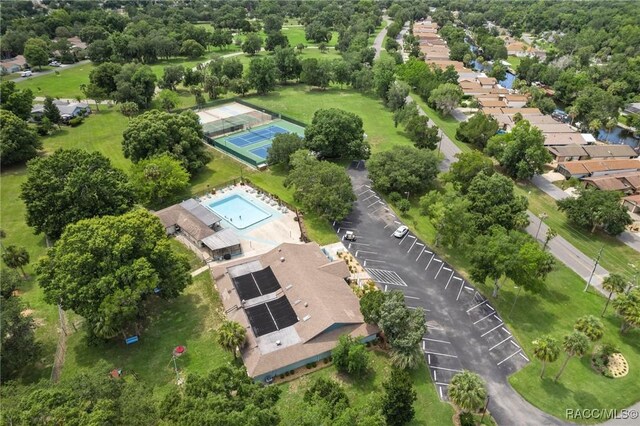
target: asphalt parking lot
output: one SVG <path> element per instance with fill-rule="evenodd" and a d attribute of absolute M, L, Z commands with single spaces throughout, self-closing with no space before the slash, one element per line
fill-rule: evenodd
<path fill-rule="evenodd" d="M 489 408 L 499 424 L 562 424 L 558 420 L 541 412 L 522 399 L 508 384 L 507 377 L 529 363 L 529 357 L 504 323 L 502 317 L 485 297 L 411 232 L 398 239 L 392 234 L 402 223 L 371 188 L 363 162 L 354 162 L 348 170 L 357 198 L 353 211 L 343 222 L 333 224 L 336 231 L 343 238 L 345 231 L 353 231 L 357 238 L 355 242 L 342 241 L 383 291 L 399 290 L 403 292 L 408 308 L 424 308 L 428 331 L 423 338 L 422 347 L 436 391 L 443 400 L 447 400 L 447 386 L 452 377 L 463 369 L 475 371 L 483 377 L 487 384 L 491 398 Z"/>

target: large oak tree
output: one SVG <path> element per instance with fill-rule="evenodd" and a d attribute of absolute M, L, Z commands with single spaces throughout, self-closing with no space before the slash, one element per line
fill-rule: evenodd
<path fill-rule="evenodd" d="M 134 193 L 124 173 L 112 166 L 110 160 L 99 153 L 80 150 L 69 150 L 59 149 L 49 156 L 36 159 L 30 162 L 27 167 L 27 180 L 22 186 L 21 197 L 26 206 L 26 223 L 35 228 L 36 233 L 44 233 L 55 240 L 67 225 L 82 219 L 105 215 L 121 214 L 131 209 L 135 201 Z"/>
<path fill-rule="evenodd" d="M 37 267 L 38 279 L 48 303 L 61 305 L 63 309 L 70 309 L 84 317 L 92 333 L 98 337 L 110 338 L 128 329 L 143 316 L 145 300 L 156 295 L 165 299 L 176 298 L 191 281 L 188 259 L 173 250 L 158 218 L 144 210 L 138 209 L 120 216 L 107 216 L 83 220 L 68 226 L 61 237 L 39 262 Z"/>

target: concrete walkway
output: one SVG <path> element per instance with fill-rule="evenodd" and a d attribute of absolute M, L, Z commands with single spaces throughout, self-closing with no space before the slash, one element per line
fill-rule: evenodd
<path fill-rule="evenodd" d="M 544 177 L 545 176 L 537 175 L 530 180 L 537 187 L 555 200 L 561 200 L 570 197 L 570 195 L 556 186 Z M 616 237 L 621 241 L 640 253 L 640 236 L 634 233 L 627 231 L 625 231 Z"/>
<path fill-rule="evenodd" d="M 194 277 L 201 274 L 209 269 L 209 265 L 205 265 L 196 270 L 191 272 L 191 276 Z"/>

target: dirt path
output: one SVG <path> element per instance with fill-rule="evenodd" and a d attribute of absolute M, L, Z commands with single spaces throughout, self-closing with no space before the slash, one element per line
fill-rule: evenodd
<path fill-rule="evenodd" d="M 50 380 L 54 383 L 58 382 L 60 378 L 62 367 L 63 367 L 66 353 L 67 344 L 67 319 L 64 310 L 58 305 L 59 320 L 60 324 L 59 329 L 59 338 L 54 359 Z M 48 248 L 52 246 L 47 236 L 46 239 L 46 243 Z"/>

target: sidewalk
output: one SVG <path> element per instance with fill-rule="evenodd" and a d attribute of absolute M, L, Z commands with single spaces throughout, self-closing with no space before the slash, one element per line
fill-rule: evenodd
<path fill-rule="evenodd" d="M 530 180 L 537 187 L 555 200 L 561 200 L 570 197 L 570 195 L 556 186 L 544 177 L 545 176 L 537 175 Z M 625 231 L 617 236 L 618 239 L 640 253 L 640 236 L 634 233 L 627 231 Z"/>
<path fill-rule="evenodd" d="M 593 269 L 594 261 L 576 248 L 563 238 L 558 236 L 549 242 L 547 247 L 557 260 L 564 264 L 573 271 L 587 281 Z M 441 172 L 449 170 L 451 164 L 457 160 L 454 155 L 462 151 L 442 132 L 442 140 L 440 144 L 440 150 L 443 154 L 445 158 L 440 167 Z M 602 279 L 608 275 L 608 271 L 598 266 L 591 283 L 598 291 L 603 292 L 601 285 Z M 537 232 L 540 219 L 535 216 L 532 212 L 528 211 L 530 219 L 530 223 L 526 230 L 530 235 L 535 236 Z M 547 227 L 542 223 L 538 238 L 544 239 Z M 421 115 L 425 112 L 418 106 L 419 111 Z M 429 125 L 435 125 L 431 120 Z"/>

